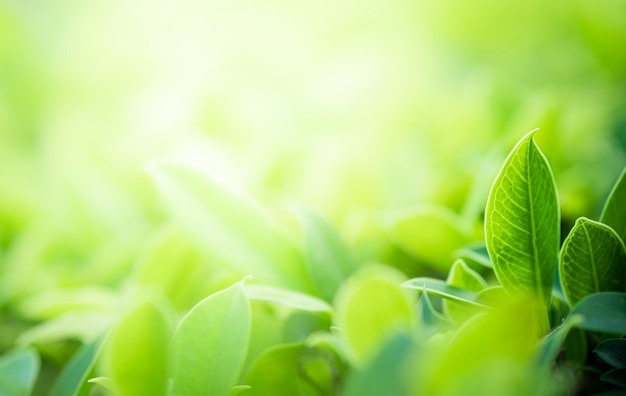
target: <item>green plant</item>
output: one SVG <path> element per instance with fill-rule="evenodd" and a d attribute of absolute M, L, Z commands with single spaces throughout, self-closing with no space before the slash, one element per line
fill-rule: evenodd
<path fill-rule="evenodd" d="M 107 318 L 90 333 L 52 382 L 49 395 L 113 394 L 118 395 L 326 395 L 539 395 L 625 392 L 626 310 L 625 175 L 624 171 L 606 201 L 599 221 L 579 217 L 560 248 L 560 217 L 556 186 L 549 163 L 534 142 L 535 130 L 522 138 L 509 154 L 491 188 L 485 212 L 485 246 L 474 244 L 458 251 L 451 267 L 443 264 L 448 258 L 435 259 L 434 268 L 450 268 L 446 281 L 431 277 L 411 278 L 391 265 L 363 263 L 325 220 L 303 209 L 295 209 L 301 228 L 302 248 L 256 202 L 185 167 L 157 162 L 148 168 L 171 216 L 179 226 L 166 226 L 151 239 L 136 265 L 124 295 L 110 305 L 117 313 L 99 314 Z M 33 348 L 18 349 L 0 357 L 0 395 L 30 395 L 39 371 L 39 356 Z M 419 212 L 427 224 L 442 224 L 441 238 L 452 232 L 454 249 L 469 241 L 468 233 L 446 212 Z M 425 248 L 423 244 L 411 244 L 417 228 L 404 217 L 390 226 L 389 234 L 402 246 Z M 23 346 L 68 326 L 46 324 L 20 338 Z"/>

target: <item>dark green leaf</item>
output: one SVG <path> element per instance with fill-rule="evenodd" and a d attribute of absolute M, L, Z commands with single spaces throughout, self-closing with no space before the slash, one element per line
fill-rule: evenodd
<path fill-rule="evenodd" d="M 493 263 L 496 274 L 501 284 L 508 290 L 522 293 L 538 299 L 548 305 L 558 257 L 560 217 L 555 182 L 548 162 L 533 140 L 534 130 L 523 137 L 511 151 L 492 186 L 487 203 L 485 225 L 487 249 Z"/>
<path fill-rule="evenodd" d="M 602 360 L 614 367 L 619 368 L 626 368 L 626 339 L 610 339 L 602 342 L 594 349 L 594 352 L 598 354 Z"/>
<path fill-rule="evenodd" d="M 626 291 L 626 252 L 624 244 L 614 230 L 604 224 L 583 217 L 578 219 L 565 241 L 562 248 L 559 269 L 563 290 L 572 306 L 589 294 L 606 291 Z"/>
<path fill-rule="evenodd" d="M 626 389 L 626 368 L 615 368 L 605 373 L 601 376 L 601 380 L 621 387 Z"/>
<path fill-rule="evenodd" d="M 577 303 L 572 309 L 570 315 L 580 314 L 584 320 L 576 326 L 586 330 L 622 335 L 626 334 L 626 293 L 608 292 L 602 292 L 589 295 Z"/>

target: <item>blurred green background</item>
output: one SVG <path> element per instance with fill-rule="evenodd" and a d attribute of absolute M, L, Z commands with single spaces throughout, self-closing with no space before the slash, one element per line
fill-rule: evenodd
<path fill-rule="evenodd" d="M 566 228 L 580 215 L 596 218 L 601 204 L 626 161 L 626 3 L 617 0 L 531 1 L 401 1 L 323 1 L 243 0 L 226 2 L 185 0 L 33 1 L 0 0 L 0 294 L 0 305 L 33 323 L 57 314 L 33 313 L 18 302 L 36 292 L 87 285 L 106 286 L 91 297 L 106 306 L 110 288 L 125 282 L 146 235 L 168 219 L 143 165 L 151 159 L 171 159 L 199 167 L 220 181 L 248 192 L 289 223 L 285 208 L 290 202 L 310 207 L 326 216 L 368 260 L 386 260 L 401 255 L 389 240 L 384 225 L 390 215 L 426 204 L 435 206 L 467 229 L 467 241 L 482 238 L 482 213 L 489 186 L 506 154 L 522 135 L 539 126 L 537 141 L 554 169 Z"/>

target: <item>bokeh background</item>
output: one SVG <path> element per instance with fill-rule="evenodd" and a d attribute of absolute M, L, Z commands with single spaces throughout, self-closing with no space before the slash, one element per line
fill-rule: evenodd
<path fill-rule="evenodd" d="M 0 302 L 3 318 L 3 351 L 26 327 L 61 314 L 40 309 L 46 292 L 92 285 L 103 287 L 81 296 L 93 304 L 107 304 L 128 275 L 147 236 L 168 219 L 144 165 L 150 160 L 171 159 L 205 170 L 214 179 L 248 192 L 290 227 L 289 204 L 303 205 L 325 216 L 367 260 L 392 261 L 411 274 L 418 271 L 412 262 L 436 262 L 441 253 L 459 246 L 442 246 L 422 255 L 394 240 L 387 224 L 398 214 L 434 207 L 441 216 L 420 221 L 461 225 L 463 243 L 481 238 L 483 209 L 489 186 L 508 151 L 521 136 L 538 126 L 536 139 L 554 169 L 566 229 L 580 215 L 596 218 L 604 198 L 626 163 L 626 3 L 618 0 L 540 0 L 298 1 L 272 0 L 201 1 L 129 0 L 91 1 L 0 0 Z"/>

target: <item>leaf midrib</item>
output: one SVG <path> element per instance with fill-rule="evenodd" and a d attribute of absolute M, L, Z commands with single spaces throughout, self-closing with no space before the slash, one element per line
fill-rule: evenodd
<path fill-rule="evenodd" d="M 582 228 L 585 234 L 589 254 L 590 258 L 590 262 L 592 269 L 592 276 L 594 284 L 594 291 L 596 292 L 600 291 L 599 278 L 598 280 L 597 266 L 594 253 L 593 246 L 591 242 L 591 238 L 585 222 L 582 222 Z"/>
<path fill-rule="evenodd" d="M 531 229 L 531 237 L 533 253 L 533 263 L 535 282 L 537 287 L 536 289 L 540 301 L 544 300 L 543 286 L 541 277 L 540 264 L 538 258 L 538 250 L 537 245 L 535 224 L 533 202 L 533 192 L 531 178 L 532 150 L 534 142 L 531 137 L 529 141 L 529 146 L 527 152 L 527 161 L 526 172 L 528 189 L 529 209 L 529 213 Z"/>

